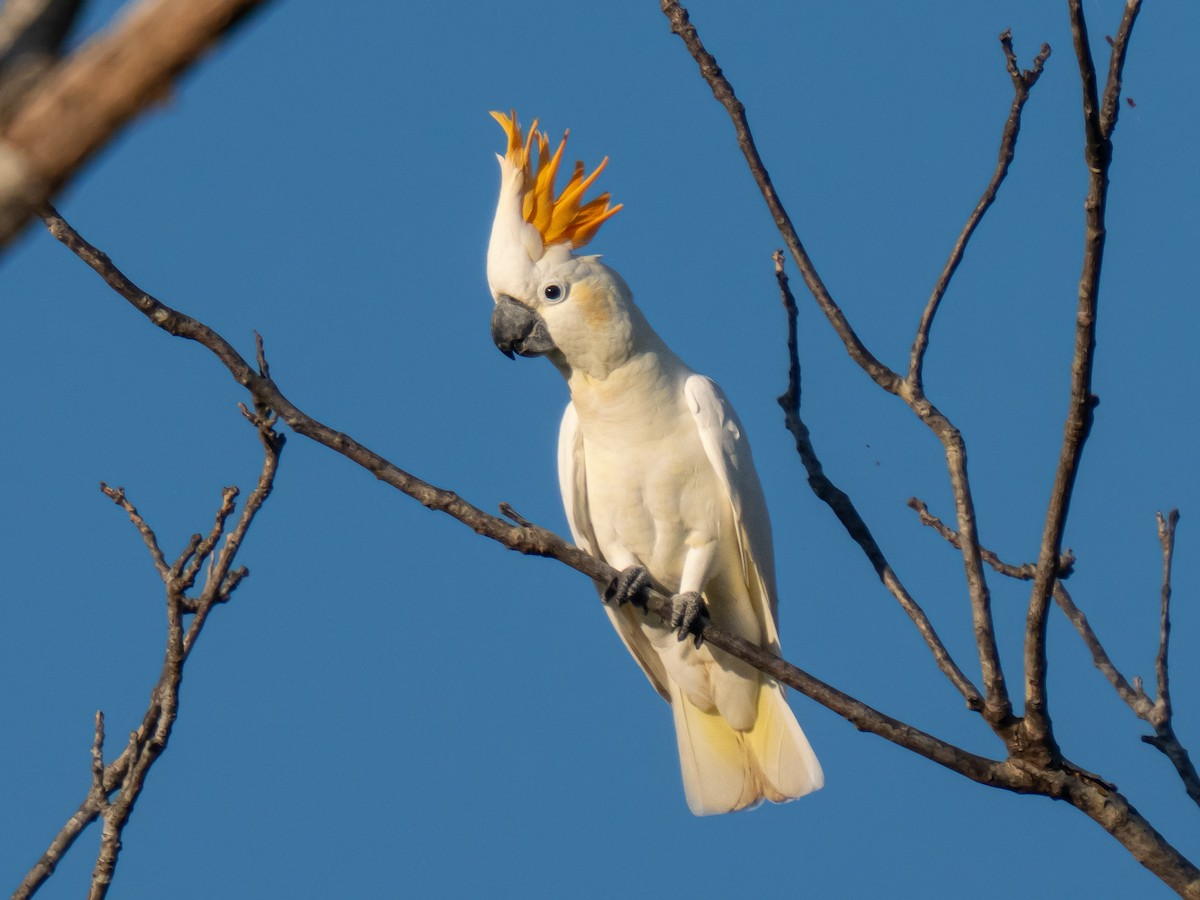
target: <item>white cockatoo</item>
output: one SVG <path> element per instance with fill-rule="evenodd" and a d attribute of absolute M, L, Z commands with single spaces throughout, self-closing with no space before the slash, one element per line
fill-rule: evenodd
<path fill-rule="evenodd" d="M 552 155 L 536 120 L 525 137 L 515 114 L 492 113 L 509 137 L 500 163 L 501 187 L 487 254 L 487 276 L 495 304 L 491 322 L 493 340 L 506 355 L 546 356 L 566 379 L 571 398 L 562 421 L 558 451 L 559 481 L 570 527 L 576 544 L 622 572 L 612 585 L 602 586 L 606 611 L 624 643 L 656 689 L 672 706 L 687 803 L 700 816 L 795 799 L 823 786 L 822 768 L 786 701 L 783 686 L 721 650 L 685 639 L 700 629 L 705 616 L 722 629 L 779 653 L 772 539 L 764 497 L 739 420 L 718 385 L 687 367 L 648 324 L 623 279 L 594 255 L 575 255 L 618 210 L 607 193 L 585 203 L 582 197 L 608 162 L 606 158 L 589 176 L 578 161 L 564 190 L 555 197 L 555 179 L 567 137 Z M 651 579 L 673 592 L 674 627 L 668 627 L 634 602 Z"/>

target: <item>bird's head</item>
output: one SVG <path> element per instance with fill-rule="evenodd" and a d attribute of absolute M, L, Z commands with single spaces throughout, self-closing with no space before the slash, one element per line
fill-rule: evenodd
<path fill-rule="evenodd" d="M 625 281 L 596 257 L 573 253 L 591 241 L 602 224 L 623 207 L 611 205 L 608 192 L 584 203 L 584 196 L 608 162 L 606 157 L 589 176 L 582 162 L 577 162 L 563 191 L 555 195 L 555 181 L 567 139 L 566 133 L 553 155 L 546 134 L 537 131 L 536 119 L 526 136 L 513 113 L 491 113 L 508 135 L 506 154 L 497 156 L 501 171 L 501 188 L 487 254 L 487 276 L 495 304 L 491 324 L 493 340 L 506 356 L 547 356 L 565 374 L 576 368 L 602 376 L 628 354 L 637 314 Z"/>

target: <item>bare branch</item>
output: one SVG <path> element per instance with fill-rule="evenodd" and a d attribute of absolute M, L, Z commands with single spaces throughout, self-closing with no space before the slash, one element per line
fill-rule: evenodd
<path fill-rule="evenodd" d="M 156 536 L 142 518 L 133 504 L 129 502 L 124 493 L 124 488 L 111 488 L 102 481 L 100 487 L 102 492 L 125 510 L 131 521 L 138 530 L 149 550 L 156 569 L 161 577 L 166 580 L 168 576 L 169 570 L 162 552 L 158 544 Z"/>
<path fill-rule="evenodd" d="M 815 495 L 830 507 L 850 536 L 864 552 L 880 580 L 910 618 L 929 647 L 939 668 L 963 696 L 969 709 L 978 710 L 983 709 L 983 700 L 974 684 L 966 677 L 950 655 L 924 611 L 907 590 L 894 571 L 850 497 L 828 478 L 816 453 L 809 430 L 800 413 L 801 393 L 801 371 L 798 353 L 798 311 L 784 267 L 783 252 L 778 250 L 773 255 L 776 276 L 788 322 L 789 381 L 787 391 L 777 399 L 784 412 L 786 426 L 795 439 L 797 452 L 806 470 L 808 482 Z"/>
<path fill-rule="evenodd" d="M 345 434 L 336 431 L 306 415 L 286 398 L 272 379 L 255 371 L 224 338 L 202 323 L 171 308 L 141 290 L 112 264 L 108 257 L 84 240 L 57 212 L 47 206 L 43 214 L 52 233 L 92 267 L 111 286 L 156 325 L 169 333 L 196 341 L 213 352 L 251 393 L 257 408 L 274 410 L 294 431 L 344 455 L 384 481 L 431 509 L 449 514 L 481 534 L 523 554 L 555 558 L 600 583 L 607 584 L 617 575 L 616 570 L 543 528 L 533 525 L 512 525 L 475 507 L 450 491 L 440 489 L 408 473 Z M 772 675 L 848 719 L 861 730 L 870 731 L 977 780 L 996 781 L 993 768 L 999 764 L 974 755 L 884 715 L 764 650 L 709 625 L 702 634 L 705 640 Z M 672 612 L 670 597 L 660 592 L 649 592 L 648 610 L 668 622 Z"/>
<path fill-rule="evenodd" d="M 1061 582 L 1056 582 L 1054 589 L 1054 597 L 1059 606 L 1075 628 L 1084 642 L 1092 656 L 1094 664 L 1110 683 L 1120 698 L 1141 718 L 1145 719 L 1153 706 L 1137 679 L 1132 686 L 1117 668 L 1110 658 L 1083 611 L 1075 604 L 1070 594 Z"/>
<path fill-rule="evenodd" d="M 1179 519 L 1178 509 L 1169 512 L 1165 519 L 1161 512 L 1156 514 L 1158 534 L 1162 548 L 1163 560 L 1160 617 L 1160 638 L 1155 667 L 1156 671 L 1158 702 L 1162 705 L 1165 718 L 1169 719 L 1172 713 L 1169 687 L 1168 654 L 1171 625 L 1170 617 L 1171 581 L 1176 529 Z"/>
<path fill-rule="evenodd" d="M 1082 81 L 1085 134 L 1085 157 L 1089 172 L 1089 187 L 1085 205 L 1085 248 L 1079 285 L 1070 398 L 1062 446 L 1047 511 L 1027 617 L 1024 653 L 1026 681 L 1023 733 L 1027 744 L 1056 752 L 1046 699 L 1046 625 L 1049 601 L 1056 581 L 1065 525 L 1083 450 L 1092 425 L 1094 409 L 1098 402 L 1092 391 L 1099 284 L 1106 234 L 1105 215 L 1108 185 L 1108 171 L 1112 155 L 1111 134 L 1115 121 L 1125 49 L 1141 0 L 1128 0 L 1120 36 L 1112 51 L 1105 103 L 1111 118 L 1104 120 L 1098 108 L 1095 70 L 1081 0 L 1069 0 L 1072 35 Z"/>
<path fill-rule="evenodd" d="M 1011 30 L 1006 30 L 999 37 L 1013 83 L 1015 94 L 1002 134 L 998 163 L 990 181 L 959 236 L 923 312 L 910 353 L 910 362 L 907 378 L 919 391 L 923 386 L 923 367 L 933 321 L 951 280 L 963 258 L 967 245 L 986 212 L 992 205 L 1014 159 L 1022 112 L 1031 90 L 1036 83 L 1051 52 L 1049 44 L 1043 44 L 1030 69 L 1021 72 L 1013 48 Z"/>
<path fill-rule="evenodd" d="M 961 544 L 959 534 L 929 511 L 927 506 L 921 499 L 913 497 L 907 501 L 907 505 L 917 513 L 922 523 L 938 532 L 946 541 L 956 548 L 960 548 Z M 985 547 L 980 546 L 980 554 L 984 561 L 1000 574 L 1019 580 L 1031 580 L 1035 577 L 1036 567 L 1031 562 L 1017 566 L 1004 562 L 997 554 Z M 1071 571 L 1075 562 L 1075 556 L 1068 550 L 1063 555 L 1060 561 L 1060 574 L 1065 578 Z"/>
<path fill-rule="evenodd" d="M 1170 629 L 1169 612 L 1171 565 L 1178 511 L 1174 509 L 1166 519 L 1158 513 L 1159 537 L 1163 547 L 1164 566 L 1159 650 L 1156 659 L 1159 699 L 1152 701 L 1137 678 L 1131 684 L 1114 664 L 1083 611 L 1076 604 L 1060 578 L 1054 585 L 1054 598 L 1091 653 L 1094 664 L 1134 714 L 1155 728 L 1155 735 L 1143 736 L 1142 740 L 1156 747 L 1172 762 L 1189 796 L 1200 805 L 1200 776 L 1173 728 L 1167 676 L 1167 646 Z M 1017 567 L 1004 562 L 992 551 L 982 548 L 984 559 L 998 572 L 1020 580 L 1032 580 L 1036 575 L 1036 566 L 1027 563 Z M 951 544 L 958 546 L 959 536 L 929 511 L 922 501 L 912 497 L 908 505 L 919 513 L 922 523 L 933 528 Z M 1074 558 L 1068 551 L 1058 563 L 1064 578 L 1074 564 Z"/>
<path fill-rule="evenodd" d="M 190 561 L 183 570 L 179 585 L 182 591 L 189 590 L 194 584 L 200 570 L 208 560 L 224 531 L 226 521 L 233 512 L 235 506 L 234 502 L 239 494 L 239 489 L 231 486 L 223 489 L 221 504 L 216 513 L 213 526 L 195 547 Z"/>
<path fill-rule="evenodd" d="M 973 627 L 985 694 L 984 717 L 1008 743 L 1014 735 L 1015 722 L 998 651 L 990 605 L 990 595 L 980 556 L 974 505 L 968 473 L 966 446 L 958 429 L 925 395 L 920 386 L 884 366 L 865 348 L 820 279 L 776 193 L 755 146 L 744 109 L 711 53 L 705 48 L 685 9 L 676 0 L 660 0 L 663 12 L 671 22 L 672 31 L 681 38 L 719 102 L 723 105 L 733 122 L 738 142 L 775 222 L 808 287 L 850 355 L 879 386 L 890 393 L 898 395 L 937 436 L 945 450 L 948 472 L 955 498 L 959 530 L 963 536 L 962 553 L 972 611 Z"/>
<path fill-rule="evenodd" d="M 1184 784 L 1187 794 L 1200 805 L 1200 776 L 1186 749 L 1178 739 L 1173 727 L 1173 710 L 1170 693 L 1168 662 L 1169 639 L 1171 630 L 1170 611 L 1172 567 L 1175 542 L 1175 533 L 1179 518 L 1179 510 L 1171 510 L 1166 517 L 1157 513 L 1158 534 L 1162 548 L 1163 562 L 1160 615 L 1160 638 L 1155 664 L 1158 697 L 1148 716 L 1143 716 L 1155 729 L 1155 735 L 1144 736 L 1143 740 L 1160 750 L 1171 761 Z"/>
<path fill-rule="evenodd" d="M 661 0 L 661 9 L 670 21 L 672 31 L 682 39 L 716 98 L 726 109 L 734 125 L 738 143 L 775 222 L 806 284 L 843 343 L 850 357 L 884 389 L 894 394 L 900 391 L 902 378 L 881 362 L 866 348 L 825 286 L 807 253 L 774 187 L 751 134 L 743 104 L 737 99 L 732 86 L 713 57 L 703 45 L 686 9 L 674 0 Z"/>
<path fill-rule="evenodd" d="M 175 566 L 167 567 L 153 532 L 121 490 L 102 485 L 104 492 L 127 512 L 147 544 L 166 590 L 168 628 L 162 669 L 140 726 L 130 733 L 129 742 L 116 761 L 106 767 L 103 762 L 104 716 L 97 712 L 91 755 L 91 786 L 85 801 L 58 833 L 48 849 L 26 875 L 13 897 L 19 900 L 32 896 L 52 873 L 61 858 L 86 826 L 100 817 L 103 821 L 100 845 L 88 898 L 103 900 L 109 889 L 122 847 L 122 836 L 152 765 L 166 749 L 178 711 L 183 666 L 214 604 L 226 601 L 248 573 L 244 567 L 230 569 L 254 517 L 271 491 L 284 438 L 271 430 L 270 417 L 262 417 L 255 423 L 264 447 L 264 463 L 257 487 L 248 499 L 240 519 L 220 549 L 198 600 L 190 601 L 183 595 L 206 558 L 212 555 L 232 511 L 237 489 L 226 487 L 209 536 L 194 535 Z M 194 616 L 185 634 L 183 617 L 193 612 Z"/>

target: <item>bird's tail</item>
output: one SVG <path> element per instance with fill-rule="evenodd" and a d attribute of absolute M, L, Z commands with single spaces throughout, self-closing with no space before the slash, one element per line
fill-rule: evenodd
<path fill-rule="evenodd" d="M 818 789 L 823 785 L 823 772 L 814 752 L 787 703 L 782 686 L 763 675 L 759 688 L 754 726 L 745 731 L 735 730 L 717 711 L 705 712 L 690 702 L 681 688 L 673 682 L 669 684 L 686 797 L 690 810 L 697 815 L 710 815 L 754 807 L 766 799 L 779 803 L 795 799 Z"/>

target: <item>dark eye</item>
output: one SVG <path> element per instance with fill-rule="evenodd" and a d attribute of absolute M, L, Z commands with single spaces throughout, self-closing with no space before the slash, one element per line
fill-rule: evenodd
<path fill-rule="evenodd" d="M 543 295 L 546 300 L 550 302 L 559 302 L 565 295 L 565 289 L 562 284 L 555 282 L 551 282 L 543 287 Z"/>

